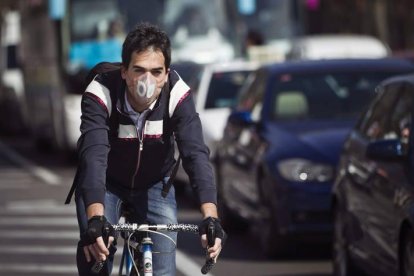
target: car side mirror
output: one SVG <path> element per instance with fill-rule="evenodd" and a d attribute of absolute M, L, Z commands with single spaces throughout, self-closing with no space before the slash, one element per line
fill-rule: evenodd
<path fill-rule="evenodd" d="M 245 111 L 233 111 L 229 116 L 228 120 L 230 123 L 244 127 L 250 126 L 255 124 L 253 120 L 252 119 L 251 112 Z"/>
<path fill-rule="evenodd" d="M 371 142 L 368 145 L 366 152 L 367 157 L 374 159 L 389 161 L 400 160 L 404 160 L 408 155 L 406 146 L 398 139 L 392 139 L 390 140 L 379 140 Z"/>

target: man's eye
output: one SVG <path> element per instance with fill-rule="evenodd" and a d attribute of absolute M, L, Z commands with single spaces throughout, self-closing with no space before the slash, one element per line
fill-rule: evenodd
<path fill-rule="evenodd" d="M 162 74 L 162 71 L 153 71 L 152 74 L 154 76 L 158 76 Z"/>

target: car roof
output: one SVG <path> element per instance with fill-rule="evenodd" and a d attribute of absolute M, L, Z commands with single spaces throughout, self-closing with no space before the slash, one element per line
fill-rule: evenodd
<path fill-rule="evenodd" d="M 259 62 L 243 60 L 234 60 L 232 61 L 222 62 L 212 63 L 205 66 L 206 70 L 209 70 L 215 72 L 229 72 L 237 70 L 242 70 L 251 71 L 256 69 L 260 66 Z"/>
<path fill-rule="evenodd" d="M 310 59 L 337 58 L 344 58 L 348 57 L 357 58 L 379 58 L 389 56 L 390 50 L 387 45 L 377 38 L 369 35 L 351 34 L 321 34 L 317 35 L 309 35 L 295 38 L 292 43 L 292 50 L 295 49 L 301 55 L 296 58 Z"/>
<path fill-rule="evenodd" d="M 293 73 L 308 72 L 306 73 L 330 70 L 339 71 L 348 71 L 353 70 L 357 71 L 370 70 L 374 68 L 378 71 L 399 70 L 414 70 L 414 64 L 404 59 L 390 58 L 384 58 L 382 59 L 343 59 L 321 60 L 308 60 L 290 61 L 279 63 L 274 63 L 262 66 L 261 68 L 268 71 L 273 74 Z"/>

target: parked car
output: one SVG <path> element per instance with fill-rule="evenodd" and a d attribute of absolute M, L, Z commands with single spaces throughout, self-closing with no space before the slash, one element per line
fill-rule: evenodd
<path fill-rule="evenodd" d="M 332 202 L 334 217 L 334 256 L 333 260 L 334 274 L 339 276 L 354 275 L 361 271 L 369 275 L 399 275 L 403 276 L 414 275 L 414 195 L 413 144 L 414 84 L 414 74 L 390 78 L 383 82 L 378 88 L 378 92 L 372 103 L 363 114 L 347 139 L 342 152 L 332 195 Z"/>
<path fill-rule="evenodd" d="M 200 76 L 204 65 L 202 64 L 190 61 L 182 61 L 178 62 L 175 62 L 171 64 L 170 68 L 171 70 L 175 70 L 180 76 L 190 87 L 194 87 L 199 81 Z"/>
<path fill-rule="evenodd" d="M 191 88 L 194 93 L 195 106 L 201 120 L 203 129 L 203 137 L 206 144 L 210 150 L 210 158 L 213 159 L 215 155 L 217 142 L 221 139 L 226 120 L 237 99 L 240 88 L 244 83 L 249 73 L 258 68 L 259 64 L 255 62 L 251 62 L 240 60 L 235 61 L 209 64 L 205 66 L 199 75 L 198 81 L 193 81 L 189 83 Z M 187 182 L 188 178 L 181 166 L 177 173 L 176 179 L 182 182 Z"/>
<path fill-rule="evenodd" d="M 288 62 L 262 66 L 250 77 L 243 88 L 235 109 L 230 115 L 217 151 L 215 163 L 219 195 L 219 208 L 223 222 L 229 230 L 236 225 L 242 227 L 247 220 L 259 229 L 258 238 L 265 253 L 270 256 L 284 255 L 291 246 L 290 241 L 298 241 L 305 239 L 330 241 L 332 231 L 331 208 L 331 190 L 342 145 L 360 113 L 368 104 L 374 96 L 374 88 L 385 78 L 402 73 L 413 72 L 414 66 L 406 60 L 382 59 L 344 59 L 342 60 L 329 60 Z"/>
<path fill-rule="evenodd" d="M 390 56 L 391 52 L 389 46 L 377 38 L 368 35 L 346 34 L 322 34 L 318 35 L 311 35 L 298 37 L 292 40 L 290 52 L 286 55 L 288 59 L 321 59 L 344 58 L 382 58 Z"/>

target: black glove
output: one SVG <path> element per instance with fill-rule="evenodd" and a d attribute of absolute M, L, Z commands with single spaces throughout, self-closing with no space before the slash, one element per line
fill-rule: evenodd
<path fill-rule="evenodd" d="M 108 222 L 105 216 L 94 216 L 88 220 L 88 227 L 86 232 L 82 234 L 81 241 L 81 245 L 85 246 L 88 245 L 95 243 L 97 238 L 101 236 L 103 237 L 105 244 L 107 244 L 109 236 L 113 236 L 115 235 L 115 231 L 111 224 Z"/>
<path fill-rule="evenodd" d="M 207 231 L 210 223 L 214 224 L 214 228 L 215 238 L 220 238 L 222 242 L 222 248 L 227 238 L 227 235 L 223 229 L 218 218 L 209 217 L 205 219 L 204 219 L 200 225 L 199 226 L 199 232 L 200 236 L 204 234 L 207 234 Z"/>

